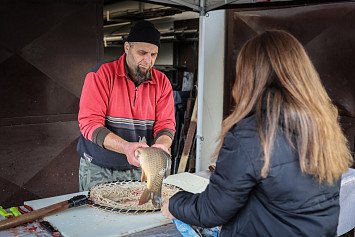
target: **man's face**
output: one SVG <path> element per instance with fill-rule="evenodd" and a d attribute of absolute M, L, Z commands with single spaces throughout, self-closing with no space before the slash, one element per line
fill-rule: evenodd
<path fill-rule="evenodd" d="M 126 60 L 130 73 L 134 78 L 133 79 L 139 82 L 145 80 L 147 76 L 149 71 L 153 66 L 157 57 L 158 51 L 158 47 L 153 44 L 142 42 L 125 42 L 124 47 L 126 55 Z"/>

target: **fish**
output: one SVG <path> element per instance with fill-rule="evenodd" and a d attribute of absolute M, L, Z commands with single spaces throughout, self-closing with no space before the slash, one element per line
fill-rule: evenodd
<path fill-rule="evenodd" d="M 146 203 L 150 200 L 152 200 L 152 203 L 155 208 L 161 208 L 162 202 L 161 192 L 163 183 L 163 179 L 170 174 L 171 164 L 171 157 L 168 153 L 163 150 L 159 148 L 153 147 L 145 147 L 143 148 L 139 148 L 135 151 L 135 155 L 140 163 L 142 171 L 141 182 L 147 181 L 147 185 L 140 198 L 138 204 L 142 205 Z"/>

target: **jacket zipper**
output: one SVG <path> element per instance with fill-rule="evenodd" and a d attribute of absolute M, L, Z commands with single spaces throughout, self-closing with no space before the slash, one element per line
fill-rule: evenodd
<path fill-rule="evenodd" d="M 134 102 L 134 107 L 136 104 L 137 95 L 138 91 L 138 87 L 136 85 L 135 89 Z"/>

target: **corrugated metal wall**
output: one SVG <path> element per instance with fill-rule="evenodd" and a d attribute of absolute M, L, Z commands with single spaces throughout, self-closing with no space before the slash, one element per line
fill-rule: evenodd
<path fill-rule="evenodd" d="M 224 117 L 228 114 L 232 107 L 232 102 L 231 89 L 234 82 L 235 74 L 235 63 L 237 54 L 244 43 L 250 38 L 256 34 L 268 29 L 283 29 L 288 31 L 294 35 L 304 45 L 310 56 L 319 74 L 322 81 L 330 96 L 338 108 L 340 113 L 342 126 L 348 138 L 351 149 L 354 153 L 355 141 L 355 63 L 354 59 L 355 47 L 355 2 L 349 2 L 347 3 L 325 4 L 268 10 L 263 9 L 250 11 L 240 12 L 236 10 L 229 10 L 227 20 L 227 36 L 225 85 L 224 90 L 225 95 L 224 110 Z"/>
<path fill-rule="evenodd" d="M 75 149 L 79 132 L 77 120 L 78 107 L 81 90 L 85 75 L 90 68 L 102 58 L 102 1 L 98 0 L 34 1 L 8 0 L 1 1 L 0 10 L 0 156 L 0 205 L 5 207 L 22 204 L 23 201 L 69 193 L 78 191 L 78 167 L 79 159 Z"/>

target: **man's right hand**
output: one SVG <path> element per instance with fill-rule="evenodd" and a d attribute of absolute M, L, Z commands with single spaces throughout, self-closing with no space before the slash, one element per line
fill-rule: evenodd
<path fill-rule="evenodd" d="M 113 151 L 126 155 L 128 163 L 137 167 L 141 167 L 139 162 L 136 158 L 134 153 L 138 148 L 143 147 L 150 147 L 144 142 L 129 142 L 123 139 L 115 134 L 111 132 L 105 138 L 103 144 L 104 148 Z"/>
<path fill-rule="evenodd" d="M 123 153 L 126 155 L 128 163 L 137 167 L 140 167 L 140 163 L 139 162 L 135 156 L 135 152 L 138 148 L 143 147 L 149 147 L 146 143 L 140 142 L 127 142 L 123 144 L 122 145 Z"/>

